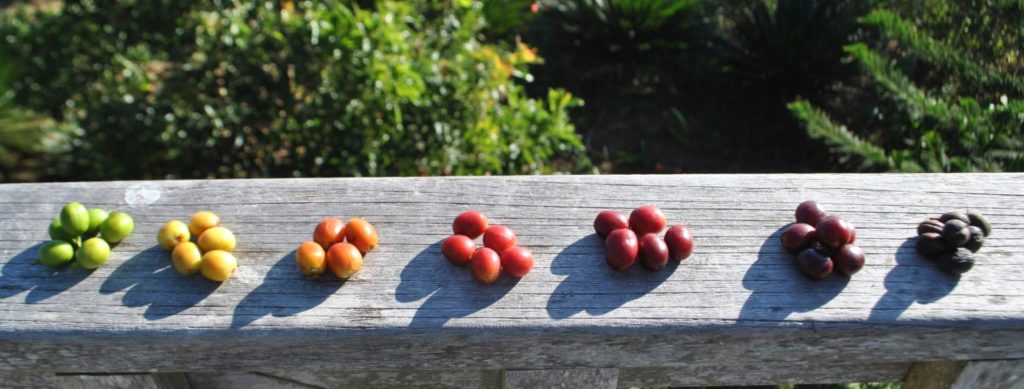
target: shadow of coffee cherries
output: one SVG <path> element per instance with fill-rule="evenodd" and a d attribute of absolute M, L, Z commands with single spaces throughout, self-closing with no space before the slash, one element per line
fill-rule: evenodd
<path fill-rule="evenodd" d="M 25 303 L 30 304 L 38 303 L 64 292 L 86 279 L 92 272 L 88 270 L 74 267 L 70 264 L 57 269 L 52 269 L 33 262 L 37 260 L 39 251 L 43 244 L 42 242 L 28 248 L 8 259 L 0 270 L 0 299 L 6 299 L 26 291 Z"/>
<path fill-rule="evenodd" d="M 210 281 L 197 274 L 190 276 L 184 276 L 176 272 L 171 263 L 170 253 L 159 246 L 153 246 L 131 257 L 115 269 L 100 287 L 100 294 L 110 294 L 127 289 L 122 299 L 124 305 L 130 307 L 148 306 L 142 316 L 148 320 L 157 320 L 172 316 L 194 306 L 203 300 L 219 287 L 220 283 Z"/>
<path fill-rule="evenodd" d="M 558 285 L 549 298 L 547 305 L 548 315 L 554 319 L 564 319 L 584 311 L 590 315 L 603 315 L 645 295 L 657 288 L 673 274 L 681 262 L 670 259 L 664 268 L 658 271 L 648 271 L 638 262 L 630 270 L 623 272 L 616 271 L 607 265 L 605 258 L 605 241 L 596 234 L 591 234 L 572 243 L 555 256 L 551 264 L 551 274 L 568 276 Z"/>
<path fill-rule="evenodd" d="M 752 292 L 740 310 L 739 321 L 783 321 L 793 313 L 809 312 L 824 305 L 836 297 L 850 281 L 851 277 L 835 272 L 824 280 L 811 280 L 804 276 L 795 265 L 793 256 L 781 247 L 780 237 L 790 225 L 786 225 L 772 233 L 762 244 L 758 252 L 756 261 L 749 267 L 742 280 L 743 287 Z"/>
<path fill-rule="evenodd" d="M 951 275 L 944 272 L 934 262 L 916 253 L 916 236 L 908 239 L 898 247 L 895 256 L 896 265 L 887 274 L 884 281 L 885 293 L 873 307 L 869 316 L 871 321 L 891 321 L 895 320 L 914 303 L 927 304 L 935 302 L 951 293 L 960 280 L 960 275 Z"/>
<path fill-rule="evenodd" d="M 440 251 L 442 240 L 431 245 L 416 255 L 400 273 L 400 282 L 395 293 L 396 302 L 409 303 L 426 298 L 417 310 L 409 326 L 414 328 L 441 327 L 454 318 L 466 317 L 493 304 L 502 298 L 519 282 L 519 278 L 512 277 L 502 274 L 493 285 L 481 285 L 474 280 L 469 266 L 456 266 L 446 259 Z"/>
<path fill-rule="evenodd" d="M 244 297 L 235 308 L 232 321 L 231 328 L 241 328 L 265 316 L 282 317 L 292 316 L 313 308 L 321 304 L 338 291 L 346 281 L 337 278 L 328 272 L 317 279 L 312 279 L 308 277 L 299 270 L 295 256 L 297 251 L 293 250 L 281 258 L 269 269 L 261 284 Z"/>

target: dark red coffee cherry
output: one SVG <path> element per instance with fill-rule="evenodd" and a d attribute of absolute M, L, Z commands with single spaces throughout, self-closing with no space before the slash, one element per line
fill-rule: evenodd
<path fill-rule="evenodd" d="M 951 219 L 945 223 L 942 235 L 946 238 L 947 244 L 951 247 L 960 247 L 967 243 L 970 239 L 971 232 L 968 228 L 968 224 L 958 219 Z"/>
<path fill-rule="evenodd" d="M 942 270 L 953 275 L 959 275 L 967 272 L 974 266 L 974 259 L 971 252 L 965 248 L 959 248 L 954 251 L 948 252 L 937 259 L 937 263 Z"/>
<path fill-rule="evenodd" d="M 634 232 L 629 229 L 619 229 L 611 232 L 606 240 L 606 262 L 614 269 L 620 271 L 625 271 L 631 268 L 637 260 L 638 252 L 638 240 Z"/>
<path fill-rule="evenodd" d="M 828 216 L 819 223 L 816 229 L 816 236 L 821 243 L 830 248 L 838 248 L 845 244 L 854 243 L 856 238 L 856 234 L 854 226 L 849 222 L 837 216 Z"/>
<path fill-rule="evenodd" d="M 796 257 L 796 263 L 799 270 L 806 276 L 811 279 L 820 280 L 825 278 L 831 274 L 834 266 L 833 262 L 826 253 L 815 248 L 809 248 L 800 252 Z"/>
<path fill-rule="evenodd" d="M 816 241 L 816 232 L 815 228 L 808 224 L 804 223 L 794 223 L 781 236 L 782 247 L 791 254 L 796 254 L 803 250 L 812 246 Z"/>
<path fill-rule="evenodd" d="M 827 216 L 827 212 L 815 201 L 809 200 L 798 205 L 795 212 L 795 218 L 797 223 L 803 223 L 815 227 Z"/>
<path fill-rule="evenodd" d="M 648 205 L 637 208 L 630 213 L 629 222 L 630 228 L 639 236 L 648 233 L 660 233 L 665 227 L 667 220 L 663 212 L 655 206 Z"/>
<path fill-rule="evenodd" d="M 835 269 L 844 274 L 851 276 L 863 268 L 865 263 L 865 256 L 863 250 L 857 246 L 851 244 L 847 244 L 840 247 L 831 257 L 834 263 Z"/>
<path fill-rule="evenodd" d="M 926 233 L 934 233 L 941 234 L 945 223 L 939 221 L 936 219 L 928 219 L 918 224 L 917 231 L 918 235 Z"/>
<path fill-rule="evenodd" d="M 666 243 L 657 234 L 651 233 L 647 233 L 642 236 L 639 241 L 639 258 L 644 267 L 653 271 L 659 270 L 665 266 L 669 257 L 669 250 Z"/>
<path fill-rule="evenodd" d="M 488 220 L 481 212 L 474 210 L 469 210 L 461 213 L 454 219 L 452 228 L 454 234 L 467 236 L 472 239 L 475 239 L 482 235 L 488 227 Z"/>
<path fill-rule="evenodd" d="M 917 238 L 916 247 L 917 252 L 923 256 L 930 259 L 935 259 L 948 251 L 950 251 L 945 239 L 942 235 L 931 232 L 923 233 Z"/>
<path fill-rule="evenodd" d="M 627 217 L 621 212 L 609 210 L 605 210 L 598 214 L 594 221 L 594 228 L 596 233 L 602 238 L 606 238 L 613 230 L 624 228 L 629 228 L 629 223 Z"/>
<path fill-rule="evenodd" d="M 493 250 L 500 255 L 506 250 L 516 246 L 517 242 L 517 237 L 511 228 L 503 225 L 491 225 L 485 230 L 483 240 L 484 246 Z"/>
<path fill-rule="evenodd" d="M 692 254 L 694 247 L 694 239 L 688 227 L 684 225 L 673 225 L 666 233 L 664 239 L 669 249 L 671 258 L 678 261 L 681 261 L 687 258 Z"/>

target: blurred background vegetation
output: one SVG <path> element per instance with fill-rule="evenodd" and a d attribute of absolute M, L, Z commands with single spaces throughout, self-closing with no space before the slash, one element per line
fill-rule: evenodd
<path fill-rule="evenodd" d="M 1024 0 L 512 0 L 322 1 L 162 0 L 0 1 L 0 181 L 232 177 L 346 176 L 640 172 L 1024 171 Z"/>

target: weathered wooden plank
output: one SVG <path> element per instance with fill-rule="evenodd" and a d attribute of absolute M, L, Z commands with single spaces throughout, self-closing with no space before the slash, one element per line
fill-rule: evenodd
<path fill-rule="evenodd" d="M 53 369 L 59 371 L 181 371 L 295 369 L 463 369 L 496 371 L 511 368 L 622 368 L 620 381 L 630 380 L 633 369 L 678 368 L 682 374 L 648 375 L 643 384 L 714 384 L 713 378 L 686 380 L 687 371 L 721 371 L 722 366 L 754 366 L 772 362 L 778 377 L 805 377 L 815 374 L 802 363 L 813 360 L 837 366 L 892 365 L 898 370 L 917 360 L 1024 358 L 1024 291 L 1017 287 L 1024 278 L 1024 174 L 975 174 L 971 175 L 726 175 L 234 180 L 0 185 L 0 369 Z M 599 209 L 629 209 L 648 203 L 660 205 L 672 222 L 689 224 L 698 240 L 693 258 L 655 274 L 638 269 L 618 274 L 604 266 L 602 245 L 589 226 Z M 868 266 L 854 277 L 814 282 L 801 278 L 777 243 L 779 228 L 790 221 L 795 204 L 812 197 L 858 226 L 858 242 L 869 255 Z M 72 201 L 128 211 L 136 220 L 136 234 L 115 248 L 110 263 L 91 273 L 75 270 L 50 271 L 30 264 L 51 220 L 65 202 Z M 467 269 L 450 266 L 439 254 L 439 242 L 448 234 L 452 217 L 469 207 L 482 210 L 495 222 L 511 225 L 538 259 L 533 273 L 518 282 L 505 278 L 488 288 L 474 284 Z M 240 239 L 237 255 L 242 265 L 235 277 L 222 285 L 176 275 L 153 239 L 160 225 L 173 218 L 184 219 L 201 208 L 214 210 Z M 295 269 L 291 252 L 326 215 L 367 217 L 381 232 L 381 247 L 368 256 L 364 270 L 350 281 L 306 280 Z M 996 227 L 973 271 L 958 278 L 948 277 L 913 252 L 914 225 L 922 219 L 947 210 L 968 208 L 986 213 Z M 892 370 L 870 369 L 886 380 Z M 736 377 L 717 382 L 737 383 Z"/>
<path fill-rule="evenodd" d="M 619 370 L 615 368 L 605 368 L 601 369 L 547 369 L 525 370 L 507 370 L 504 375 L 503 382 L 503 387 L 508 389 L 531 388 L 579 388 L 614 389 L 618 387 Z"/>

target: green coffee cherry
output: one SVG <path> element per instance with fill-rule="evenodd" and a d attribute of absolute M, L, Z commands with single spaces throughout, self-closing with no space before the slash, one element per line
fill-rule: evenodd
<path fill-rule="evenodd" d="M 131 217 L 125 213 L 115 211 L 115 212 L 110 213 L 107 219 L 100 227 L 100 234 L 108 243 L 117 243 L 128 237 L 133 231 L 134 227 L 134 223 Z"/>
<path fill-rule="evenodd" d="M 93 235 L 98 233 L 100 227 L 105 221 L 108 217 L 108 212 L 102 209 L 97 208 L 93 208 L 88 210 L 89 216 L 89 227 L 86 233 Z"/>
<path fill-rule="evenodd" d="M 66 231 L 63 230 L 61 222 L 59 218 L 52 221 L 48 228 L 49 235 L 52 240 L 58 240 L 70 242 L 73 242 L 77 237 L 69 235 Z"/>
<path fill-rule="evenodd" d="M 106 241 L 98 237 L 94 237 L 85 241 L 75 255 L 77 264 L 83 268 L 91 270 L 97 268 L 103 264 L 109 259 L 110 251 L 110 246 Z"/>
<path fill-rule="evenodd" d="M 74 247 L 69 242 L 62 240 L 53 240 L 47 242 L 41 246 L 39 253 L 39 263 L 47 267 L 53 268 L 57 268 L 65 265 L 73 259 L 75 255 Z"/>
<path fill-rule="evenodd" d="M 73 237 L 77 237 L 82 235 L 89 229 L 90 221 L 89 213 L 86 207 L 80 203 L 76 202 L 68 203 L 60 212 L 60 219 L 63 230 Z"/>

